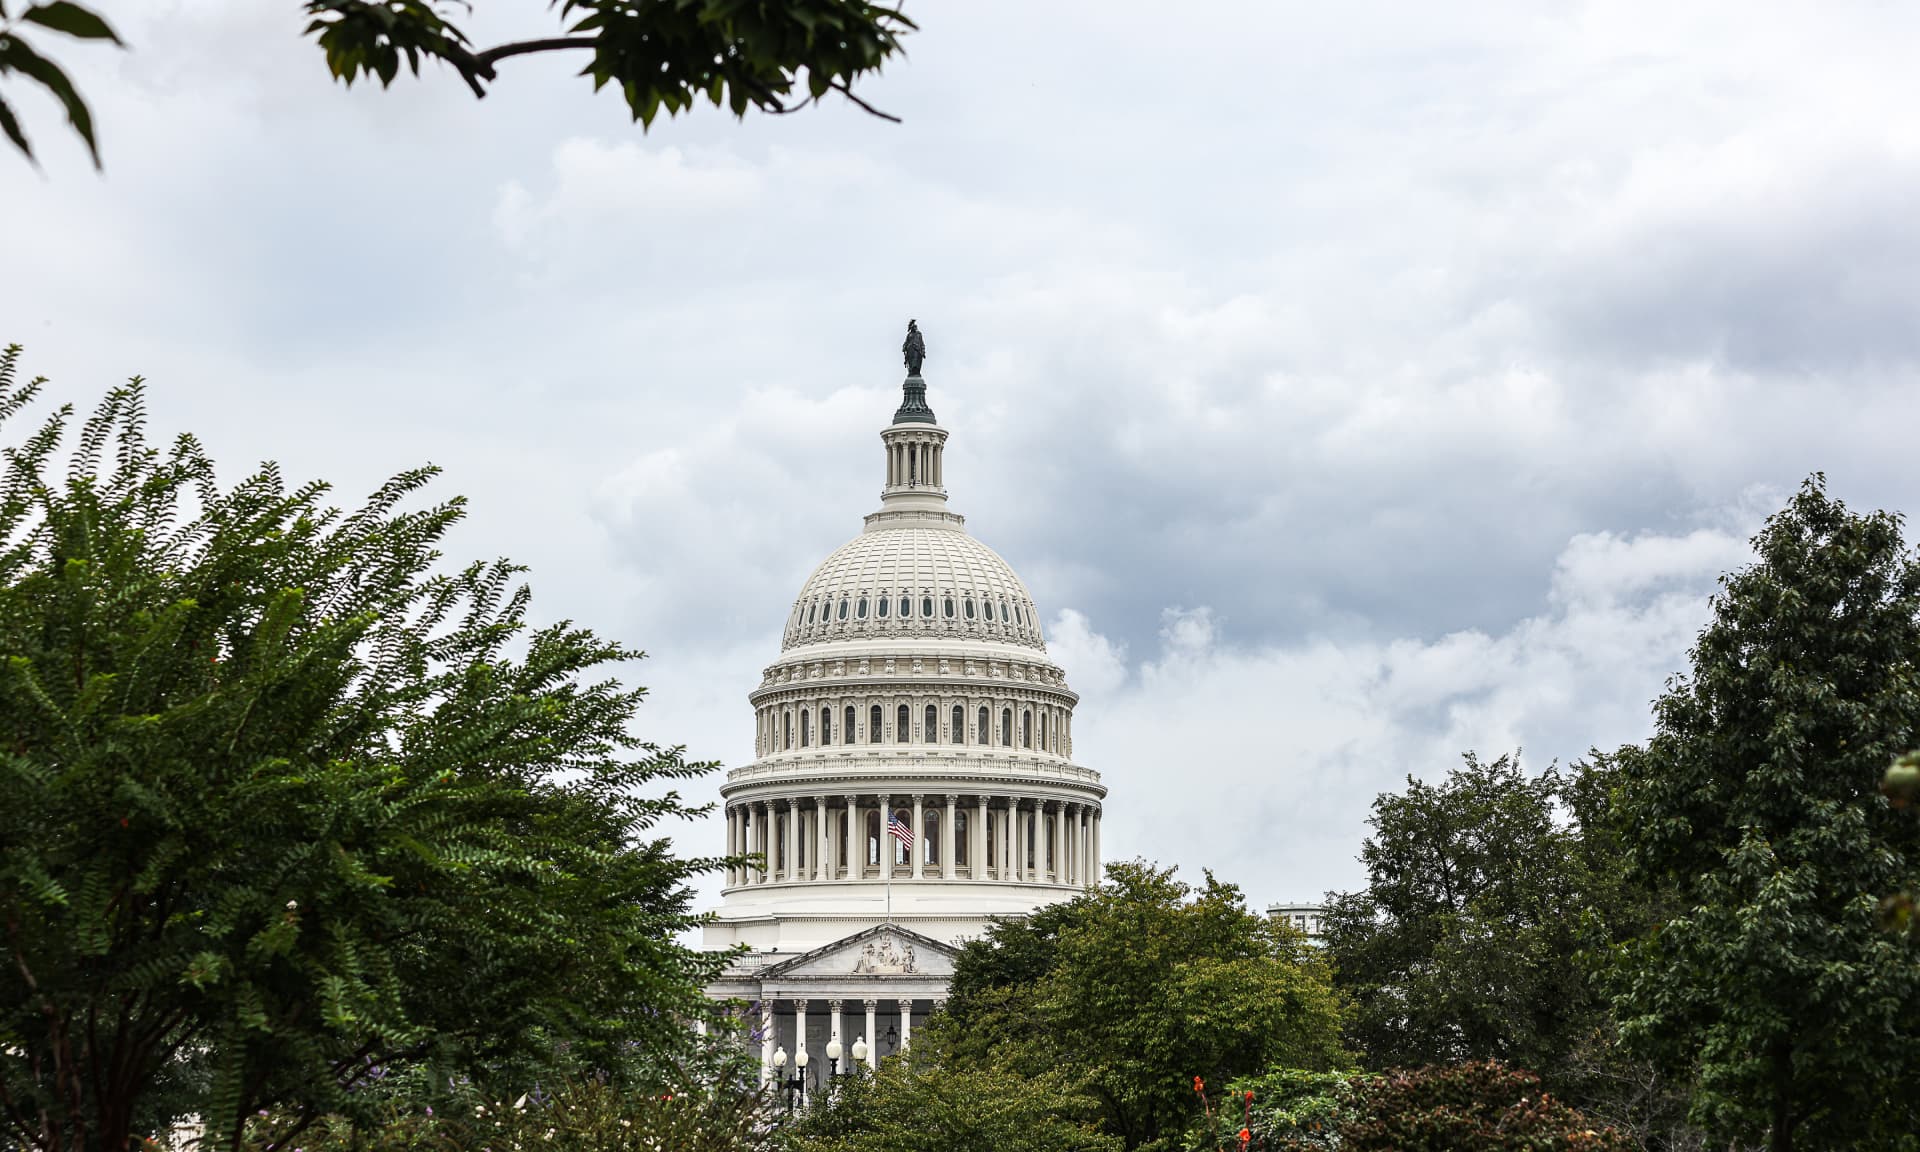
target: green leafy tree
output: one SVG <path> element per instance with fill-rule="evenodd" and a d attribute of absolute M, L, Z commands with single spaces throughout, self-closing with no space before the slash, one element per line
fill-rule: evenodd
<path fill-rule="evenodd" d="M 1913 743 L 1920 712 L 1914 665 L 1920 646 L 1920 567 L 1903 543 L 1897 515 L 1850 513 L 1814 476 L 1753 540 L 1757 562 L 1723 578 L 1712 616 L 1691 653 L 1691 675 L 1674 680 L 1655 706 L 1656 734 L 1643 750 L 1622 752 L 1618 808 L 1634 877 L 1651 887 L 1670 886 L 1679 896 L 1675 909 L 1624 951 L 1618 1007 L 1625 1035 L 1671 1067 L 1697 1075 L 1693 1115 L 1719 1139 L 1764 1140 L 1770 1148 L 1912 1148 L 1920 1112 L 1909 1086 L 1920 1071 L 1920 940 L 1883 931 L 1876 922 L 1876 904 L 1911 881 L 1920 853 L 1920 830 L 1876 790 L 1887 763 Z"/>
<path fill-rule="evenodd" d="M 1575 827 L 1557 817 L 1565 780 L 1557 769 L 1531 775 L 1507 755 L 1485 764 L 1471 752 L 1437 785 L 1408 778 L 1406 791 L 1377 797 L 1360 857 L 1369 875 L 1366 889 L 1332 897 L 1323 928 L 1339 985 L 1354 1002 L 1347 1035 L 1374 1068 L 1498 1059 L 1538 1068 L 1561 1063 L 1602 1006 L 1589 989 L 1580 963 L 1580 913 L 1589 887 Z"/>
<path fill-rule="evenodd" d="M 874 115 L 895 120 L 854 93 L 852 86 L 901 51 L 900 38 L 916 28 L 899 8 L 850 0 L 676 0 L 641 4 L 625 0 L 551 0 L 562 24 L 562 35 L 476 47 L 457 19 L 471 8 L 462 0 L 300 0 L 331 73 L 346 84 L 367 76 L 388 87 L 405 67 L 417 76 L 423 61 L 439 61 L 462 79 L 476 97 L 485 97 L 502 61 L 532 54 L 578 54 L 587 60 L 581 71 L 597 91 L 610 85 L 621 94 L 633 118 L 646 127 L 663 111 L 673 116 L 704 101 L 743 117 L 749 109 L 784 115 L 835 92 Z M 58 100 L 99 164 L 91 113 L 63 69 L 34 47 L 29 31 L 121 43 L 94 8 L 65 0 L 28 5 L 16 21 L 7 16 L 8 0 L 0 0 L 0 80 L 14 72 L 41 86 Z M 24 155 L 33 156 L 27 137 L 10 106 L 0 97 L 0 129 Z"/>
<path fill-rule="evenodd" d="M 325 505 L 325 484 L 287 485 L 271 463 L 229 488 L 191 436 L 162 451 L 144 442 L 144 390 L 138 381 L 112 392 L 72 439 L 65 407 L 5 449 L 0 519 L 0 976 L 0 1145 L 51 1152 L 117 1151 L 190 1111 L 206 1123 L 209 1147 L 233 1147 L 256 1109 L 289 1115 L 288 1139 L 321 1114 L 367 1120 L 391 1076 L 549 1076 L 582 1066 L 635 1075 L 669 1066 L 694 1043 L 687 1019 L 709 1011 L 700 991 L 725 958 L 686 949 L 677 937 L 696 922 L 687 881 L 716 862 L 676 859 L 658 824 L 693 812 L 661 784 L 708 770 L 631 734 L 642 692 L 599 677 L 635 655 L 568 623 L 528 627 L 529 592 L 507 562 L 441 569 L 436 542 L 464 513 L 460 499 L 406 510 L 433 470 L 402 473 L 350 514 Z M 16 384 L 16 347 L 0 355 L 0 420 L 16 420 L 44 383 Z"/>
<path fill-rule="evenodd" d="M 1350 1061 L 1340 1042 L 1341 1007 L 1325 960 L 1293 930 L 1248 910 L 1239 890 L 1209 877 L 1196 889 L 1175 879 L 1174 871 L 1135 862 L 1111 864 L 1099 888 L 1020 921 L 997 923 L 964 949 L 955 970 L 944 1026 L 954 1059 L 962 1066 L 996 1064 L 1030 1076 L 1057 1070 L 1096 1100 L 1105 1129 L 1121 1138 L 1128 1149 L 1173 1146 L 1194 1121 L 1190 1083 L 1195 1075 L 1219 1082 L 1275 1066 L 1330 1070 Z"/>
<path fill-rule="evenodd" d="M 999 1066 L 958 1064 L 938 1051 L 939 1042 L 916 1035 L 913 1059 L 887 1059 L 875 1074 L 856 1070 L 784 1127 L 781 1144 L 789 1152 L 1120 1152 L 1119 1140 L 1098 1130 L 1098 1108 L 1068 1077 L 1056 1072 L 1030 1077 Z"/>

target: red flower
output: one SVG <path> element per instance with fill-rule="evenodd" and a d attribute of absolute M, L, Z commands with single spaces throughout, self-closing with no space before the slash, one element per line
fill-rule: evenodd
<path fill-rule="evenodd" d="M 1245 1149 L 1250 1141 L 1250 1130 L 1244 1126 L 1238 1133 L 1238 1137 L 1241 1148 Z"/>
<path fill-rule="evenodd" d="M 1193 1080 L 1194 1090 L 1198 1093 L 1204 1093 L 1204 1083 L 1201 1077 L 1196 1075 Z"/>
<path fill-rule="evenodd" d="M 1244 1095 L 1245 1100 L 1249 1105 L 1254 1095 L 1251 1090 L 1247 1090 Z"/>

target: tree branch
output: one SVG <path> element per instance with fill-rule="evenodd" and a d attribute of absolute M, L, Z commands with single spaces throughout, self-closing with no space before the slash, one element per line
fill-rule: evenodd
<path fill-rule="evenodd" d="M 878 109 L 854 93 L 846 82 L 842 80 L 831 82 L 830 87 L 841 92 L 849 100 L 863 110 L 876 117 L 895 123 L 902 123 L 901 118 Z"/>
<path fill-rule="evenodd" d="M 489 80 L 494 78 L 491 66 L 499 60 L 515 56 L 551 51 L 597 47 L 597 41 L 594 37 L 575 36 L 538 39 L 507 43 L 473 54 L 473 60 L 483 69 L 482 74 Z"/>

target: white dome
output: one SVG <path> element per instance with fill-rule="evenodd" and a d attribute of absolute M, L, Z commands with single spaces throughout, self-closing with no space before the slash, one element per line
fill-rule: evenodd
<path fill-rule="evenodd" d="M 863 532 L 828 556 L 806 581 L 792 609 L 783 641 L 783 651 L 810 644 L 866 638 L 927 636 L 980 638 L 1044 649 L 1033 598 L 1009 565 L 994 550 L 955 527 L 888 526 Z"/>

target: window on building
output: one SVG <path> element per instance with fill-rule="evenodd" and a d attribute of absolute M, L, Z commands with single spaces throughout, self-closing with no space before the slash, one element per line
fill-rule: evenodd
<path fill-rule="evenodd" d="M 1013 742 L 1013 719 L 1011 709 L 1003 709 L 1001 720 L 1001 742 L 1003 746 L 1011 747 Z"/>
<path fill-rule="evenodd" d="M 883 596 L 878 599 L 876 607 L 878 617 L 882 619 L 889 618 L 890 601 L 888 597 Z"/>
<path fill-rule="evenodd" d="M 838 612 L 838 618 L 843 621 L 847 619 L 849 612 L 849 599 L 843 595 L 839 603 Z"/>
<path fill-rule="evenodd" d="M 936 866 L 940 864 L 940 814 L 937 810 L 925 810 L 923 818 L 923 834 L 920 841 L 923 848 L 923 864 L 929 866 Z"/>
<path fill-rule="evenodd" d="M 947 597 L 944 601 L 944 614 L 946 618 L 951 619 L 955 616 L 955 604 L 953 598 Z"/>
<path fill-rule="evenodd" d="M 856 619 L 863 620 L 867 618 L 868 610 L 868 598 L 863 596 L 858 599 L 856 610 Z"/>
<path fill-rule="evenodd" d="M 978 711 L 978 726 L 976 732 L 976 743 L 982 745 L 988 745 L 992 743 L 990 728 L 989 710 L 983 705 Z"/>
<path fill-rule="evenodd" d="M 954 831 L 954 860 L 956 867 L 968 867 L 970 862 L 970 816 L 963 810 L 956 812 Z"/>
<path fill-rule="evenodd" d="M 876 867 L 880 864 L 881 834 L 881 816 L 878 808 L 867 812 L 867 834 L 866 865 Z"/>
<path fill-rule="evenodd" d="M 938 719 L 938 709 L 932 705 L 927 705 L 924 712 L 924 725 L 923 738 L 926 743 L 935 744 L 939 742 Z"/>
<path fill-rule="evenodd" d="M 955 705 L 952 709 L 951 720 L 950 741 L 956 744 L 965 744 L 965 734 L 964 711 L 961 706 Z"/>
<path fill-rule="evenodd" d="M 1003 600 L 1000 603 L 1000 621 L 1003 623 L 1011 623 L 1012 618 L 1009 611 L 1009 607 L 1007 602 Z"/>
<path fill-rule="evenodd" d="M 800 714 L 800 747 L 805 748 L 810 745 L 810 711 L 803 710 Z"/>
<path fill-rule="evenodd" d="M 783 712 L 783 740 L 782 744 L 783 750 L 790 750 L 793 745 L 793 718 L 791 712 Z"/>
<path fill-rule="evenodd" d="M 883 739 L 883 713 L 881 707 L 877 704 L 871 706 L 869 717 L 870 728 L 869 737 L 869 743 L 881 743 Z"/>
<path fill-rule="evenodd" d="M 1033 716 L 1031 711 L 1023 711 L 1021 718 L 1021 741 L 1022 747 L 1030 749 L 1033 747 Z"/>
<path fill-rule="evenodd" d="M 930 619 L 934 617 L 934 603 L 932 597 L 923 597 L 921 603 L 921 613 L 922 617 Z"/>
<path fill-rule="evenodd" d="M 911 729 L 910 712 L 907 705 L 902 704 L 897 707 L 895 741 L 901 743 L 908 743 L 911 739 Z"/>
<path fill-rule="evenodd" d="M 851 706 L 847 706 L 844 711 L 842 740 L 844 744 L 853 744 L 857 742 L 857 715 L 855 709 Z"/>
<path fill-rule="evenodd" d="M 810 625 L 814 623 L 817 603 L 809 604 L 807 610 L 806 619 L 806 623 Z"/>
<path fill-rule="evenodd" d="M 910 617 L 911 602 L 910 598 L 906 596 L 901 596 L 898 600 L 897 609 L 899 617 L 904 619 Z"/>
<path fill-rule="evenodd" d="M 828 708 L 822 708 L 820 716 L 820 742 L 823 748 L 831 745 L 832 722 L 832 710 Z"/>
<path fill-rule="evenodd" d="M 1025 625 L 1024 613 L 1020 604 L 1016 601 L 1014 608 L 1016 622 L 1023 626 Z"/>
<path fill-rule="evenodd" d="M 1050 716 L 1043 711 L 1040 717 L 1040 742 L 1042 751 L 1050 750 L 1049 736 L 1050 726 Z"/>
<path fill-rule="evenodd" d="M 896 868 L 911 867 L 912 859 L 906 843 L 889 835 L 888 840 L 893 847 L 893 862 Z M 912 812 L 903 808 L 894 811 L 894 816 L 905 828 L 912 829 Z"/>
<path fill-rule="evenodd" d="M 971 620 L 976 617 L 975 601 L 970 597 L 964 599 L 964 615 L 966 619 Z"/>

